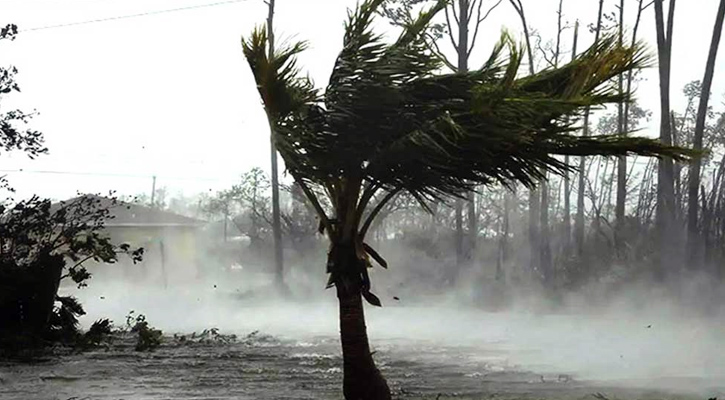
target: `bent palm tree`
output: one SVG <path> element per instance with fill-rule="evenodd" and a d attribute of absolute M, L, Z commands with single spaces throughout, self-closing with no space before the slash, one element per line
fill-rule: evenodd
<path fill-rule="evenodd" d="M 646 60 L 640 47 L 620 47 L 612 37 L 602 40 L 566 66 L 517 79 L 522 52 L 505 33 L 486 63 L 480 68 L 463 73 L 440 74 L 441 61 L 427 50 L 423 33 L 433 16 L 447 4 L 442 0 L 404 28 L 397 40 L 389 44 L 370 29 L 375 10 L 383 0 L 367 0 L 348 16 L 343 45 L 324 94 L 316 91 L 309 79 L 300 76 L 294 57 L 306 47 L 302 43 L 280 50 L 270 58 L 265 50 L 266 32 L 260 28 L 243 42 L 244 53 L 252 70 L 269 119 L 273 127 L 276 143 L 289 171 L 319 215 L 321 232 L 325 232 L 331 243 L 327 266 L 328 286 L 337 290 L 344 369 L 344 398 L 373 400 L 390 398 L 389 388 L 375 365 L 368 345 L 362 299 L 378 307 L 381 301 L 371 292 L 367 269 L 371 267 L 371 258 L 385 268 L 387 263 L 364 240 L 369 227 L 384 205 L 400 192 L 408 192 L 422 204 L 446 196 L 461 196 L 478 184 L 521 182 L 529 187 L 550 172 L 560 173 L 570 168 L 554 155 L 624 155 L 630 153 L 686 159 L 684 151 L 647 139 L 630 137 L 574 137 L 573 117 L 583 108 L 621 100 L 615 91 L 601 86 L 618 74 L 642 66 Z M 320 196 L 327 196 L 331 207 L 324 207 Z"/>

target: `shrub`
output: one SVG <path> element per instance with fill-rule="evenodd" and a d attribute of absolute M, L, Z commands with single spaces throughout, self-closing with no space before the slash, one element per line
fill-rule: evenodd
<path fill-rule="evenodd" d="M 161 345 L 162 342 L 163 332 L 150 326 L 144 314 L 139 314 L 134 317 L 134 311 L 131 311 L 126 318 L 126 326 L 131 333 L 137 333 L 137 341 L 135 347 L 135 351 L 152 351 Z"/>

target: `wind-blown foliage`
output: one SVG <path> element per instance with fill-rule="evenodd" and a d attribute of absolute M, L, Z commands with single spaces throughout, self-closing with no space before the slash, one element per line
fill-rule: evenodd
<path fill-rule="evenodd" d="M 44 145 L 44 139 L 42 134 L 35 130 L 25 128 L 30 119 L 34 116 L 34 113 L 28 114 L 20 110 L 4 110 L 0 109 L 0 149 L 5 150 L 7 152 L 18 150 L 23 151 L 31 158 L 48 152 Z M 15 76 L 18 72 L 15 67 L 0 67 L 0 95 L 5 95 L 15 92 L 19 92 L 20 88 L 15 80 Z M 0 28 L 0 42 L 4 40 L 13 41 L 18 32 L 18 27 L 12 23 L 4 27 Z"/>
<path fill-rule="evenodd" d="M 618 74 L 647 65 L 648 59 L 641 45 L 630 47 L 618 46 L 615 36 L 605 37 L 566 66 L 546 70 L 531 76 L 517 77 L 523 52 L 505 32 L 487 61 L 479 68 L 463 73 L 441 73 L 442 62 L 425 46 L 424 29 L 447 2 L 443 0 L 408 24 L 395 42 L 389 43 L 372 31 L 371 23 L 376 9 L 383 0 L 367 0 L 348 16 L 343 45 L 324 94 L 320 94 L 296 66 L 294 57 L 306 48 L 303 43 L 280 49 L 271 60 L 265 51 L 266 33 L 260 28 L 243 42 L 244 52 L 253 72 L 280 151 L 292 176 L 303 185 L 305 192 L 314 204 L 333 243 L 355 239 L 361 241 L 378 207 L 367 213 L 367 220 L 362 222 L 370 201 L 381 191 L 387 194 L 379 204 L 383 203 L 404 190 L 422 202 L 447 196 L 459 196 L 479 184 L 520 182 L 531 187 L 548 172 L 561 173 L 571 168 L 555 155 L 620 155 L 632 153 L 685 160 L 691 153 L 646 138 L 609 136 L 579 137 L 574 135 L 576 116 L 585 108 L 621 101 L 621 96 L 607 83 Z M 323 189 L 330 198 L 335 216 L 327 216 L 316 195 Z"/>
<path fill-rule="evenodd" d="M 647 64 L 642 46 L 622 47 L 612 36 L 602 40 L 567 65 L 520 78 L 518 74 L 523 52 L 505 32 L 488 60 L 480 68 L 458 73 L 441 73 L 443 62 L 426 44 L 426 30 L 436 13 L 448 5 L 446 0 L 438 0 L 432 8 L 407 21 L 399 37 L 390 44 L 372 30 L 372 19 L 384 0 L 366 0 L 348 15 L 343 43 L 325 92 L 321 94 L 296 66 L 295 57 L 306 47 L 303 43 L 284 48 L 270 57 L 266 51 L 266 33 L 259 28 L 242 44 L 272 127 L 273 137 L 289 171 L 316 210 L 331 243 L 327 266 L 328 287 L 335 286 L 339 303 L 340 329 L 343 359 L 343 393 L 346 399 L 382 400 L 391 399 L 389 387 L 374 363 L 367 337 L 362 298 L 379 307 L 381 301 L 371 292 L 368 272 L 373 260 L 385 268 L 388 263 L 364 239 L 369 227 L 388 202 L 400 193 L 408 193 L 426 208 L 427 201 L 465 194 L 479 184 L 520 182 L 531 187 L 548 172 L 561 173 L 571 168 L 555 155 L 622 155 L 633 153 L 685 160 L 691 153 L 677 148 L 664 146 L 651 139 L 613 136 L 580 138 L 574 135 L 573 120 L 583 108 L 624 100 L 606 83 L 617 75 Z M 321 193 L 327 195 L 331 210 L 324 208 Z"/>

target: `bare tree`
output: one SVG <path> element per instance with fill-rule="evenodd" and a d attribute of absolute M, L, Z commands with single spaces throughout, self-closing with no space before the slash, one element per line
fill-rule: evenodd
<path fill-rule="evenodd" d="M 676 244 L 675 220 L 674 169 L 672 160 L 662 159 L 658 163 L 657 207 L 656 214 L 656 221 L 659 247 L 656 273 L 659 279 L 664 279 L 666 272 L 666 267 L 675 255 L 673 248 Z M 675 4 L 677 0 L 670 0 L 666 22 L 663 7 L 664 0 L 654 0 L 657 43 L 659 65 L 658 65 L 660 89 L 660 141 L 666 145 L 672 145 L 672 136 L 670 114 L 670 88 L 671 54 Z"/>
<path fill-rule="evenodd" d="M 539 223 L 541 218 L 540 201 L 540 191 L 536 189 L 530 189 L 528 203 L 529 206 L 528 211 L 529 215 L 528 222 L 528 234 L 530 253 L 530 267 L 532 271 L 538 271 L 541 267 L 539 261 L 538 252 L 540 248 L 540 241 L 541 235 Z M 531 42 L 531 37 L 524 9 L 521 0 L 509 0 L 520 18 L 523 28 L 529 67 L 529 72 L 532 76 L 535 72 L 533 52 Z"/>
<path fill-rule="evenodd" d="M 716 58 L 723 28 L 723 22 L 725 18 L 725 0 L 721 0 L 718 10 L 714 27 L 700 95 L 693 145 L 694 149 L 701 150 L 703 146 L 703 136 L 707 114 L 709 97 L 713 79 Z M 688 184 L 687 249 L 689 264 L 692 268 L 698 261 L 699 248 L 698 213 L 699 198 L 698 193 L 700 187 L 701 160 L 695 159 L 691 165 Z"/>
<path fill-rule="evenodd" d="M 564 200 L 563 221 L 563 225 L 562 229 L 563 233 L 563 247 L 565 254 L 570 254 L 571 240 L 571 206 L 570 202 L 571 198 L 571 185 L 569 172 L 567 171 L 564 175 Z M 572 61 L 576 59 L 579 27 L 579 21 L 577 20 L 575 24 L 571 57 Z M 569 165 L 570 161 L 568 154 L 565 158 L 565 164 Z"/>
<path fill-rule="evenodd" d="M 584 241 L 584 209 L 585 187 L 585 168 L 586 162 L 585 157 L 580 157 L 578 181 L 577 202 L 577 213 L 575 219 L 575 242 L 578 256 L 583 255 Z M 602 17 L 604 0 L 599 0 L 598 14 L 595 32 L 595 42 L 598 41 L 600 36 L 602 23 Z M 584 117 L 582 136 L 589 136 L 589 108 L 585 108 Z"/>
<path fill-rule="evenodd" d="M 621 250 L 622 240 L 621 236 L 625 215 L 625 206 L 627 198 L 627 187 L 628 183 L 627 162 L 626 157 L 620 157 L 618 164 L 617 189 L 617 195 L 615 213 L 616 223 L 615 228 L 615 245 L 619 253 Z M 618 103 L 618 134 L 625 135 L 629 132 L 630 112 L 631 106 L 629 102 Z M 651 5 L 651 2 L 645 5 L 643 0 L 639 0 L 636 18 L 631 40 L 632 45 L 636 45 L 637 37 L 643 11 Z M 621 75 L 618 82 L 620 94 L 624 91 L 626 97 L 630 97 L 632 93 L 632 86 L 634 75 L 633 71 L 628 71 L 626 79 L 626 89 L 623 88 L 623 78 Z M 619 44 L 623 45 L 624 5 L 624 1 L 620 0 L 620 5 Z"/>
<path fill-rule="evenodd" d="M 427 34 L 429 49 L 442 59 L 445 65 L 457 72 L 464 73 L 469 70 L 469 59 L 475 45 L 482 24 L 504 0 L 494 0 L 485 8 L 486 0 L 456 0 L 449 3 L 444 10 L 446 21 L 445 26 L 434 26 Z M 455 240 L 456 262 L 459 268 L 464 264 L 470 262 L 474 254 L 478 233 L 475 197 L 473 193 L 468 193 L 466 200 L 456 198 L 455 207 Z M 425 1 L 417 0 L 388 0 L 383 6 L 383 13 L 394 25 L 401 25 L 408 21 L 413 20 L 412 9 L 416 5 Z M 440 49 L 436 41 L 444 36 L 447 36 L 456 53 L 456 58 L 455 62 L 447 57 Z M 464 201 L 466 205 L 466 229 L 464 229 Z M 465 230 L 469 231 L 467 236 Z"/>
<path fill-rule="evenodd" d="M 463 73 L 469 71 L 469 58 L 475 44 L 481 24 L 503 0 L 498 0 L 483 13 L 484 0 L 458 0 L 456 10 L 456 2 L 452 2 L 445 10 L 447 29 L 449 37 L 457 55 L 456 71 Z M 475 250 L 478 233 L 476 207 L 474 193 L 467 193 L 467 224 L 468 236 L 466 240 L 463 228 L 463 199 L 457 199 L 455 212 L 456 220 L 456 259 L 459 266 L 472 260 Z M 473 25 L 473 36 L 469 33 Z M 449 60 L 447 65 L 454 65 Z"/>
<path fill-rule="evenodd" d="M 617 188 L 615 212 L 615 222 L 616 232 L 621 231 L 624 223 L 625 213 L 626 191 L 626 177 L 627 173 L 626 156 L 620 156 L 617 163 Z M 619 7 L 618 43 L 621 47 L 623 45 L 624 27 L 625 22 L 624 17 L 624 0 L 620 0 Z M 625 118 L 623 101 L 618 102 L 618 134 L 622 136 L 626 135 L 624 123 Z M 618 78 L 618 91 L 621 96 L 624 92 L 624 78 L 621 74 Z"/>

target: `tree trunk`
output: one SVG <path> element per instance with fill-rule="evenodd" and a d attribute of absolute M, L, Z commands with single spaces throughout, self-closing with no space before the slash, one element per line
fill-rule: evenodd
<path fill-rule="evenodd" d="M 564 207 L 563 236 L 563 244 L 564 254 L 568 257 L 571 253 L 571 183 L 569 171 L 565 171 L 564 180 Z M 577 20 L 575 24 L 572 51 L 572 61 L 576 59 L 578 41 L 579 21 Z M 570 159 L 569 155 L 565 155 L 565 164 L 570 165 Z"/>
<path fill-rule="evenodd" d="M 545 178 L 541 183 L 541 199 L 540 220 L 539 253 L 541 273 L 548 287 L 550 287 L 554 281 L 554 276 L 553 262 L 551 253 L 549 217 L 549 204 L 550 200 L 549 191 L 549 184 Z M 560 0 L 557 15 L 557 33 L 553 63 L 555 68 L 558 67 L 561 45 L 562 22 L 563 10 L 563 0 Z"/>
<path fill-rule="evenodd" d="M 339 271 L 339 277 L 335 283 L 339 305 L 340 330 L 343 359 L 343 391 L 345 400 L 388 400 L 392 398 L 386 381 L 376 366 L 371 353 L 366 330 L 362 293 L 363 287 L 367 284 L 360 274 L 366 267 L 358 258 L 353 245 L 334 245 L 328 262 L 332 271 Z"/>
<path fill-rule="evenodd" d="M 456 236 L 457 263 L 459 268 L 463 265 L 468 263 L 472 260 L 476 239 L 476 226 L 475 197 L 473 193 L 469 193 L 466 201 L 467 215 L 468 235 L 465 235 L 463 227 L 463 199 L 456 202 Z M 470 13 L 471 9 L 469 0 L 458 0 L 459 15 L 458 22 L 458 39 L 456 51 L 457 53 L 457 72 L 468 72 L 469 29 Z"/>
<path fill-rule="evenodd" d="M 226 243 L 228 240 L 228 225 L 229 215 L 227 211 L 225 211 L 224 214 L 223 230 L 223 234 L 224 242 Z"/>
<path fill-rule="evenodd" d="M 280 208 L 277 153 L 274 133 L 271 132 L 270 148 L 271 168 L 272 209 L 272 224 L 274 247 L 275 275 L 275 283 L 279 289 L 284 289 L 284 273 L 283 256 Z M 275 50 L 275 38 L 273 28 L 273 23 L 275 0 L 268 0 L 268 7 L 267 30 L 269 46 L 268 49 L 270 59 L 273 55 Z M 270 130 L 274 129 L 270 123 Z"/>
<path fill-rule="evenodd" d="M 615 243 L 619 256 L 622 256 L 621 252 L 626 239 L 622 237 L 623 233 L 622 231 L 625 214 L 625 208 L 627 189 L 626 171 L 622 172 L 620 167 L 618 179 L 617 206 L 617 222 L 615 234 Z M 643 4 L 644 0 L 639 0 L 637 14 L 631 40 L 631 45 L 635 47 L 642 13 L 645 8 Z M 626 135 L 629 130 L 629 120 L 630 102 L 625 102 L 623 114 L 621 121 L 621 134 Z M 626 84 L 626 92 L 627 98 L 632 94 L 633 71 L 630 70 L 627 75 Z M 620 44 L 623 37 L 622 27 L 620 28 Z M 620 18 L 623 24 L 623 14 L 620 14 Z M 623 166 L 626 170 L 626 157 Z M 623 0 L 619 5 L 623 8 Z"/>
<path fill-rule="evenodd" d="M 550 244 L 549 215 L 549 193 L 547 181 L 542 181 L 540 190 L 541 196 L 540 223 L 539 250 L 540 268 L 540 272 L 544 281 L 549 289 L 554 281 L 554 275 Z"/>
<path fill-rule="evenodd" d="M 695 128 L 693 148 L 699 150 L 703 148 L 703 136 L 706 120 L 709 97 L 713 79 L 716 58 L 723 28 L 723 22 L 725 18 L 725 0 L 721 0 L 718 10 L 709 52 L 701 91 Z M 701 159 L 694 159 L 691 165 L 688 184 L 688 222 L 687 251 L 690 268 L 700 262 L 700 237 L 698 229 L 698 192 L 700 185 Z"/>
<path fill-rule="evenodd" d="M 617 187 L 615 209 L 615 232 L 614 241 L 618 255 L 621 249 L 620 243 L 624 224 L 625 214 L 626 191 L 627 163 L 626 156 L 619 156 L 617 164 Z M 625 121 L 624 103 L 620 101 L 618 104 L 618 136 L 626 136 Z M 619 11 L 619 21 L 618 40 L 619 46 L 623 46 L 624 16 L 624 0 L 620 0 Z M 618 77 L 618 91 L 621 96 L 624 92 L 624 78 L 622 73 Z"/>
<path fill-rule="evenodd" d="M 586 161 L 585 157 L 580 157 L 578 178 L 577 201 L 577 211 L 575 219 L 575 243 L 578 257 L 583 257 L 585 232 L 584 225 L 584 209 L 585 187 L 585 169 Z M 604 0 L 599 0 L 597 23 L 595 33 L 595 43 L 599 40 L 601 31 L 603 7 Z M 589 107 L 585 108 L 582 136 L 589 136 Z"/>
<path fill-rule="evenodd" d="M 53 311 L 65 261 L 62 256 L 55 254 L 51 255 L 44 252 L 33 266 L 31 270 L 34 274 L 30 280 L 30 285 L 23 289 L 23 295 L 27 296 L 20 302 L 21 306 L 21 327 L 29 333 L 38 337 L 45 335 L 48 331 L 50 319 Z"/>
<path fill-rule="evenodd" d="M 529 265 L 531 272 L 535 273 L 540 270 L 540 239 L 541 239 L 539 227 L 541 217 L 540 212 L 541 198 L 539 190 L 535 189 L 529 189 L 528 210 L 529 211 L 528 222 L 529 255 L 530 254 Z M 530 75 L 535 75 L 535 70 L 533 52 L 531 44 L 529 31 L 523 6 L 520 0 L 510 0 L 510 2 L 518 14 L 522 25 L 529 64 L 529 71 Z"/>
<path fill-rule="evenodd" d="M 532 273 L 537 273 L 540 269 L 540 259 L 539 255 L 540 243 L 540 191 L 535 189 L 529 189 L 528 208 L 528 235 L 530 260 L 529 261 L 529 266 Z"/>
<path fill-rule="evenodd" d="M 498 253 L 495 277 L 496 281 L 505 281 L 504 267 L 507 263 L 508 259 L 508 240 L 510 223 L 509 222 L 510 207 L 512 194 L 505 187 L 503 195 L 503 214 L 501 217 L 501 231 L 498 246 Z"/>
<path fill-rule="evenodd" d="M 469 192 L 467 202 L 467 218 L 468 238 L 465 255 L 466 257 L 466 263 L 471 264 L 475 256 L 475 250 L 477 242 L 477 218 L 475 204 L 475 192 Z"/>
<path fill-rule="evenodd" d="M 675 255 L 674 248 L 677 242 L 677 236 L 675 230 L 674 177 L 673 160 L 664 158 L 658 161 L 657 207 L 656 216 L 657 233 L 659 248 L 655 254 L 659 258 L 656 262 L 656 278 L 664 280 L 669 266 L 677 263 L 672 259 Z M 672 35 L 675 0 L 670 0 L 667 25 L 666 31 L 663 7 L 663 0 L 654 0 L 659 65 L 660 95 L 660 140 L 663 144 L 672 145 L 670 114 L 670 70 Z"/>
<path fill-rule="evenodd" d="M 456 199 L 455 206 L 455 240 L 456 262 L 456 270 L 460 269 L 463 264 L 465 259 L 464 248 L 464 239 L 465 237 L 463 227 L 463 199 Z M 456 272 L 452 275 L 455 277 L 458 271 L 454 271 Z"/>

